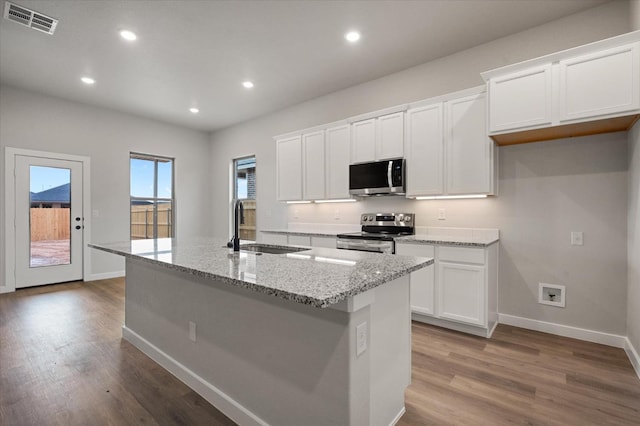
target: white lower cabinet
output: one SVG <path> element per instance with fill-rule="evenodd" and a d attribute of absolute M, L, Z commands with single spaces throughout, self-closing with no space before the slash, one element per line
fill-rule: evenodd
<path fill-rule="evenodd" d="M 288 245 L 288 239 L 286 234 L 281 234 L 267 233 L 261 232 L 261 242 L 265 244 L 282 245 Z"/>
<path fill-rule="evenodd" d="M 481 266 L 453 263 L 440 261 L 438 267 L 438 309 L 437 313 L 439 317 L 480 326 L 486 326 L 485 287 L 485 267 Z"/>
<path fill-rule="evenodd" d="M 312 236 L 311 239 L 311 247 L 332 248 L 336 249 L 336 237 L 322 236 Z"/>
<path fill-rule="evenodd" d="M 265 232 L 261 232 L 261 242 L 266 244 L 281 245 L 293 245 L 310 247 L 331 248 L 336 248 L 336 237 L 329 236 L 311 235 L 313 234 L 304 235 L 284 234 Z"/>
<path fill-rule="evenodd" d="M 288 235 L 288 244 L 291 245 L 307 246 L 311 246 L 311 237 L 309 236 L 297 235 Z"/>
<path fill-rule="evenodd" d="M 411 299 L 412 319 L 489 338 L 497 322 L 497 282 L 498 244 L 493 244 L 485 248 L 465 247 L 440 245 L 434 246 L 426 244 L 404 244 L 396 242 L 396 254 L 417 256 L 434 258 L 434 264 L 430 266 L 411 273 Z"/>

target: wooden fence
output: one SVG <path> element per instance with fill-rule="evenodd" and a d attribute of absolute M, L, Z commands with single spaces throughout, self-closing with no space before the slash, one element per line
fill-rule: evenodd
<path fill-rule="evenodd" d="M 244 224 L 239 225 L 240 237 L 242 239 L 256 241 L 256 200 L 243 200 L 244 214 Z"/>
<path fill-rule="evenodd" d="M 140 239 L 153 238 L 154 219 L 153 216 L 154 205 L 135 205 L 131 207 L 131 239 Z M 170 204 L 162 204 L 158 206 L 157 214 L 158 226 L 158 238 L 170 237 L 172 234 L 172 217 Z"/>
<path fill-rule="evenodd" d="M 31 241 L 56 240 L 61 240 L 70 239 L 70 208 L 30 208 L 30 215 Z"/>

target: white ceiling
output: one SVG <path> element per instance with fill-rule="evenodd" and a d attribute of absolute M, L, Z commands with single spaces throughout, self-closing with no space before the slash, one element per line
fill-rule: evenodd
<path fill-rule="evenodd" d="M 47 35 L 4 19 L 0 19 L 0 81 L 6 84 L 89 104 L 103 106 L 201 130 L 211 131 L 472 47 L 604 3 L 609 0 L 436 0 L 414 1 L 188 1 L 14 0 L 17 4 L 60 20 L 55 35 Z M 360 42 L 350 45 L 342 37 L 351 28 L 363 33 Z M 137 32 L 138 40 L 133 43 L 124 42 L 117 33 L 124 28 Z M 82 75 L 91 75 L 97 82 L 92 87 L 79 82 Z M 245 78 L 256 82 L 251 91 L 240 85 Z M 194 116 L 187 109 L 196 105 L 201 112 Z"/>

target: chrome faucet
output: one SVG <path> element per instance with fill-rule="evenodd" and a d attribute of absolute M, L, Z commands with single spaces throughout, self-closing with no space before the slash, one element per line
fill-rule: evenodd
<path fill-rule="evenodd" d="M 238 252 L 240 249 L 239 224 L 244 224 L 244 209 L 242 201 L 238 199 L 234 199 L 234 234 L 231 240 L 227 245 L 230 249 L 232 247 L 234 252 Z"/>

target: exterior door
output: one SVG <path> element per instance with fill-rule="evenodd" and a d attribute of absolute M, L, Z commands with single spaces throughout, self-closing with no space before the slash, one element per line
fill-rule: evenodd
<path fill-rule="evenodd" d="M 79 280 L 83 279 L 83 196 L 82 183 L 83 167 L 82 162 L 30 156 L 15 155 L 15 267 L 16 288 L 21 288 L 54 283 Z"/>

